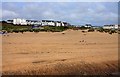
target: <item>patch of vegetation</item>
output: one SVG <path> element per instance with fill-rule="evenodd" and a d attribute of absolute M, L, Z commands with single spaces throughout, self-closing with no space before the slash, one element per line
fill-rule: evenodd
<path fill-rule="evenodd" d="M 82 33 L 85 33 L 85 31 L 82 31 Z"/>
<path fill-rule="evenodd" d="M 106 33 L 109 33 L 110 31 L 110 29 L 104 29 L 105 34 Z"/>
<path fill-rule="evenodd" d="M 75 30 L 79 30 L 81 28 L 79 27 L 74 27 L 71 29 Z"/>
<path fill-rule="evenodd" d="M 84 30 L 89 28 L 84 27 L 86 26 L 82 26 L 78 29 Z"/>
<path fill-rule="evenodd" d="M 20 33 L 28 32 L 26 31 L 31 32 L 36 32 L 36 33 L 44 31 L 45 32 L 60 32 L 64 31 L 68 29 L 78 30 L 82 30 L 83 34 L 85 31 L 83 31 L 88 29 L 88 32 L 94 32 L 96 30 L 100 32 L 103 32 L 111 34 L 114 33 L 120 33 L 120 30 L 110 29 L 104 29 L 101 27 L 100 27 L 96 29 L 92 28 L 88 28 L 84 26 L 79 27 L 71 26 L 44 26 L 41 28 L 39 27 L 35 29 L 36 28 L 32 28 L 32 25 L 17 25 L 9 24 L 5 22 L 1 22 L 3 23 L 0 23 L 2 26 L 0 26 L 0 29 L 3 31 L 4 30 L 8 32 L 9 33 L 13 33 L 13 32 L 17 33 L 21 32 Z"/>
<path fill-rule="evenodd" d="M 40 32 L 40 29 L 32 29 L 34 33 L 35 32 L 37 33 Z"/>
<path fill-rule="evenodd" d="M 9 24 L 4 22 L 4 24 L 3 22 L 1 28 L 2 26 L 2 30 L 4 30 L 8 32 L 8 33 L 12 33 L 13 32 L 17 33 L 21 32 L 22 33 L 30 30 L 32 27 L 31 25 L 17 25 Z"/>
<path fill-rule="evenodd" d="M 28 25 L 30 26 L 26 25 L 28 26 L 24 25 L 16 25 L 4 23 L 2 23 L 2 30 L 9 30 L 22 29 L 29 29 L 33 26 Z"/>
<path fill-rule="evenodd" d="M 114 29 L 110 31 L 113 33 L 117 33 L 117 30 Z"/>
<path fill-rule="evenodd" d="M 111 30 L 107 33 L 111 34 L 116 33 L 118 32 L 114 29 L 109 29 Z"/>
<path fill-rule="evenodd" d="M 93 32 L 96 31 L 92 28 L 91 28 L 87 31 L 89 32 Z"/>
<path fill-rule="evenodd" d="M 21 33 L 29 31 L 30 32 L 38 32 L 42 31 L 49 32 L 61 32 L 68 29 L 73 29 L 73 26 L 44 26 L 44 27 L 40 29 L 39 27 L 35 29 L 31 27 L 33 26 L 31 25 L 17 25 L 9 24 L 4 22 L 3 24 L 2 22 L 2 30 L 6 30 L 8 33 L 12 33 L 13 32 L 17 33 L 21 32 Z"/>
<path fill-rule="evenodd" d="M 66 26 L 44 26 L 44 30 L 43 28 L 42 31 L 53 32 L 61 32 L 70 28 Z"/>
<path fill-rule="evenodd" d="M 96 31 L 100 32 L 104 32 L 104 29 L 101 27 L 96 29 L 98 30 Z"/>

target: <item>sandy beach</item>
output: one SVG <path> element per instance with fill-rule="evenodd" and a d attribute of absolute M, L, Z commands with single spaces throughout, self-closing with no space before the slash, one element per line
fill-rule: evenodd
<path fill-rule="evenodd" d="M 3 54 L 2 61 L 3 59 L 2 64 L 3 64 L 2 68 L 3 74 L 15 74 L 20 75 L 18 74 L 29 75 L 98 75 L 111 74 L 118 71 L 118 34 L 116 33 L 112 34 L 96 32 L 88 32 L 84 33 L 80 30 L 76 31 L 72 30 L 66 30 L 68 31 L 60 32 L 42 32 L 36 33 L 32 32 L 16 33 L 9 33 L 6 35 L 2 35 L 2 56 Z"/>

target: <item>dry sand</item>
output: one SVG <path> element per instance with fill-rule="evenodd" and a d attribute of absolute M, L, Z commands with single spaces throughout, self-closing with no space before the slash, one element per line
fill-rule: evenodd
<path fill-rule="evenodd" d="M 2 39 L 3 41 L 2 45 L 3 47 L 3 53 L 2 51 L 3 59 L 2 57 L 3 63 L 2 70 L 3 70 L 2 74 L 29 74 L 34 75 L 32 74 L 47 75 L 87 75 L 110 74 L 118 71 L 118 34 L 116 33 L 111 35 L 107 33 L 94 32 L 84 33 L 80 31 L 66 30 L 68 31 L 60 32 L 53 32 L 55 33 L 49 32 L 45 32 L 33 33 L 28 32 L 21 34 L 23 33 L 10 33 L 7 35 L 3 35 Z"/>

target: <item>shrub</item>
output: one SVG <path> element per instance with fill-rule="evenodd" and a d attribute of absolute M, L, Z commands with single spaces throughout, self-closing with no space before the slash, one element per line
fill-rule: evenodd
<path fill-rule="evenodd" d="M 20 30 L 15 30 L 17 29 L 13 30 L 13 32 L 18 33 L 19 31 Z"/>
<path fill-rule="evenodd" d="M 101 27 L 97 29 L 97 31 L 102 32 L 105 30 Z"/>
<path fill-rule="evenodd" d="M 90 32 L 94 32 L 94 30 L 95 29 L 91 28 L 87 31 Z"/>
<path fill-rule="evenodd" d="M 61 33 L 64 34 L 66 33 Z"/>
<path fill-rule="evenodd" d="M 73 30 L 79 30 L 79 27 L 74 27 Z"/>
<path fill-rule="evenodd" d="M 80 29 L 83 30 L 88 29 L 86 27 L 82 26 L 81 25 Z"/>
<path fill-rule="evenodd" d="M 27 31 L 32 32 L 33 32 L 33 29 L 31 29 Z"/>
<path fill-rule="evenodd" d="M 106 33 L 111 31 L 109 30 L 111 29 L 104 29 L 104 33 L 105 31 Z"/>
<path fill-rule="evenodd" d="M 68 29 L 73 29 L 75 27 L 73 26 L 68 26 Z"/>
<path fill-rule="evenodd" d="M 68 27 L 66 26 L 45 26 L 43 30 L 42 28 L 42 31 L 45 31 L 50 32 L 48 31 L 55 32 L 61 32 L 68 29 Z"/>
<path fill-rule="evenodd" d="M 109 32 L 109 34 L 112 34 L 112 32 Z"/>
<path fill-rule="evenodd" d="M 85 31 L 81 31 L 84 33 L 85 33 Z"/>
<path fill-rule="evenodd" d="M 7 30 L 8 33 L 12 33 L 14 31 L 10 30 Z"/>
<path fill-rule="evenodd" d="M 33 31 L 37 33 L 38 32 L 40 32 L 40 29 L 33 29 Z"/>
<path fill-rule="evenodd" d="M 40 31 L 44 31 L 46 32 L 48 31 L 44 29 L 40 29 Z"/>
<path fill-rule="evenodd" d="M 111 30 L 112 33 L 117 33 L 116 30 Z"/>
<path fill-rule="evenodd" d="M 19 32 L 23 33 L 25 31 L 23 30 L 19 30 Z"/>

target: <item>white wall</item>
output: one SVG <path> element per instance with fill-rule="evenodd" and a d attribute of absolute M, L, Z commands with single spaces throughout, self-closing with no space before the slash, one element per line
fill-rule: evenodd
<path fill-rule="evenodd" d="M 115 25 L 115 29 L 118 29 L 120 27 L 117 25 Z"/>
<path fill-rule="evenodd" d="M 118 25 L 114 25 L 112 26 L 103 26 L 104 29 L 118 29 Z"/>
<path fill-rule="evenodd" d="M 42 22 L 42 26 L 49 25 L 51 26 L 55 26 L 55 23 L 53 22 L 49 22 L 45 21 L 47 22 Z"/>
<path fill-rule="evenodd" d="M 48 25 L 47 22 L 42 22 L 42 26 Z"/>
<path fill-rule="evenodd" d="M 25 19 L 21 19 L 21 25 L 27 25 L 27 21 Z"/>
<path fill-rule="evenodd" d="M 115 27 L 110 26 L 105 26 L 102 28 L 107 29 L 111 29 Z"/>
<path fill-rule="evenodd" d="M 29 24 L 27 25 L 41 25 L 41 22 L 39 20 L 38 22 L 30 21 L 29 22 L 24 19 L 22 19 L 16 18 L 18 19 L 13 19 L 13 24 L 16 24 L 25 25 Z"/>
<path fill-rule="evenodd" d="M 61 23 L 60 22 L 56 22 L 56 26 L 61 26 Z"/>
<path fill-rule="evenodd" d="M 62 21 L 62 26 L 66 26 L 65 25 Z"/>
<path fill-rule="evenodd" d="M 43 21 L 39 22 L 41 21 L 36 22 L 32 21 L 26 21 L 25 19 L 21 19 L 17 18 L 18 19 L 13 19 L 13 24 L 28 25 L 26 24 L 31 25 L 39 25 L 46 26 L 44 25 L 57 26 L 64 26 L 66 25 L 62 22 L 55 22 L 57 21 L 53 22 L 52 21 L 50 22 L 46 22 L 48 21 L 42 22 Z"/>
<path fill-rule="evenodd" d="M 53 22 L 49 22 L 46 24 L 53 26 L 55 26 L 55 23 Z"/>
<path fill-rule="evenodd" d="M 13 19 L 13 24 L 18 24 L 23 25 L 27 25 L 27 21 L 25 19 L 21 19 L 17 18 L 18 19 Z"/>

